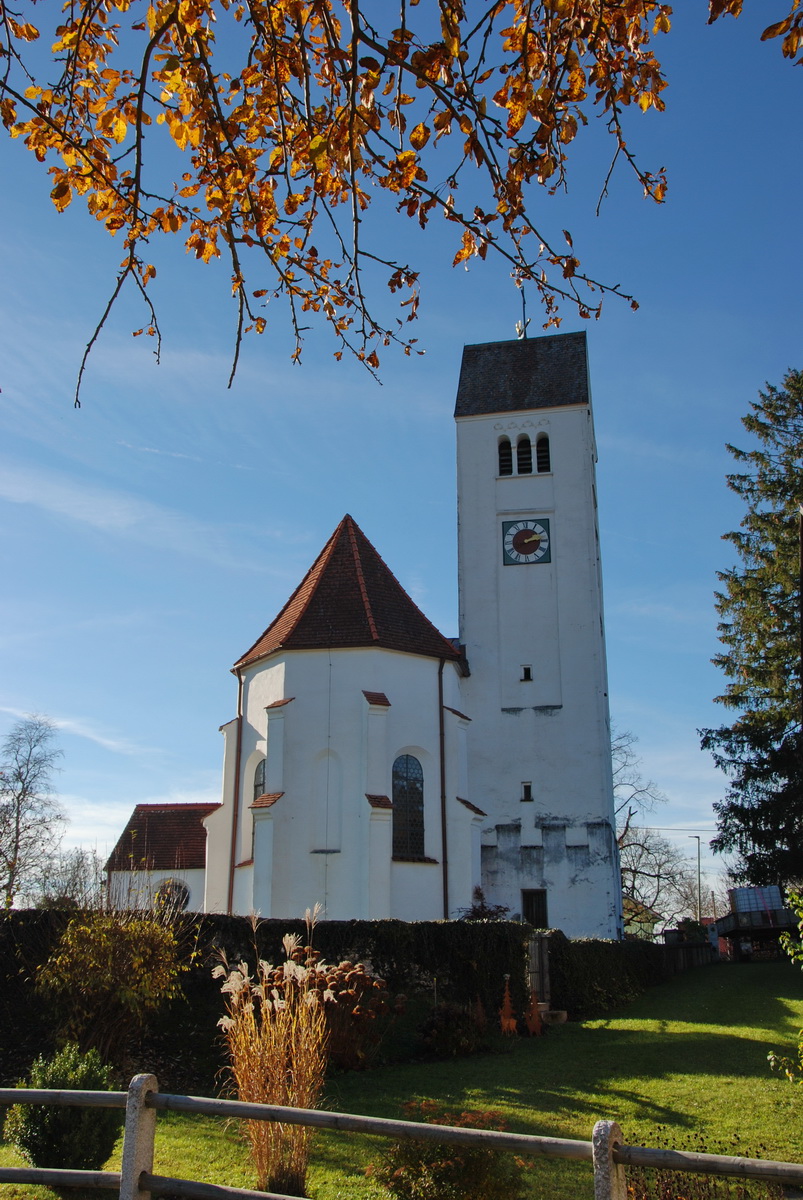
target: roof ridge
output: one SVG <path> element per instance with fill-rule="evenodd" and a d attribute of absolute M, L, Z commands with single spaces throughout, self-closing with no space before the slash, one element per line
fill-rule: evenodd
<path fill-rule="evenodd" d="M 370 602 L 367 592 L 363 570 L 355 532 L 353 519 L 348 514 L 344 521 L 349 520 L 348 533 L 356 570 L 358 583 L 373 641 L 377 641 L 379 637 Z"/>
<path fill-rule="evenodd" d="M 296 619 L 295 625 L 307 610 L 314 596 L 313 575 L 317 579 L 331 556 L 337 540 L 338 533 L 348 517 L 347 513 L 340 522 L 321 551 L 290 596 L 285 604 L 273 620 L 237 661 L 235 667 L 246 662 L 264 639 L 277 624 L 292 605 L 295 599 L 305 586 L 309 585 L 308 593 Z"/>
<path fill-rule="evenodd" d="M 220 807 L 221 801 L 155 801 L 137 802 L 134 809 L 179 809 L 184 810 L 195 807 Z"/>

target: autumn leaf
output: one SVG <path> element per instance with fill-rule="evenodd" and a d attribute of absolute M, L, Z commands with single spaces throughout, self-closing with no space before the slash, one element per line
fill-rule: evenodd
<path fill-rule="evenodd" d="M 321 170 L 325 168 L 327 161 L 327 155 L 328 143 L 325 137 L 318 135 L 311 140 L 308 151 L 310 159 L 317 170 Z"/>
<path fill-rule="evenodd" d="M 461 246 L 454 258 L 452 265 L 455 266 L 469 258 L 476 253 L 476 240 L 473 234 L 470 230 L 465 230 L 462 237 Z"/>
<path fill-rule="evenodd" d="M 425 124 L 420 123 L 413 128 L 410 134 L 410 142 L 415 150 L 421 150 L 426 144 L 430 136 L 430 130 Z"/>
<path fill-rule="evenodd" d="M 72 190 L 68 182 L 63 178 L 54 187 L 51 192 L 51 198 L 55 206 L 59 212 L 63 212 L 69 205 L 72 199 Z"/>

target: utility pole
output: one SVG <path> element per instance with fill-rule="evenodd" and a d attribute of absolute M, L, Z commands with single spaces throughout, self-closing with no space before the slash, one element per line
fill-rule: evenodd
<path fill-rule="evenodd" d="M 701 923 L 702 910 L 701 903 L 701 840 L 699 835 L 689 835 L 689 838 L 697 841 L 697 922 Z M 800 517 L 803 521 L 803 510 Z"/>

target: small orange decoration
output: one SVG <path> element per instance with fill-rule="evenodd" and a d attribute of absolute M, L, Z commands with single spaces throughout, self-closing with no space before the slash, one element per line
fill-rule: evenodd
<path fill-rule="evenodd" d="M 515 1013 L 513 1009 L 509 988 L 509 975 L 506 975 L 503 999 L 503 1004 L 500 1010 L 500 1020 L 502 1033 L 506 1035 L 515 1035 L 517 1032 L 517 1023 Z"/>
<path fill-rule="evenodd" d="M 543 1030 L 543 1026 L 541 1017 L 538 1006 L 537 994 L 534 989 L 531 990 L 530 1001 L 524 1017 L 525 1023 L 530 1036 L 540 1036 Z"/>

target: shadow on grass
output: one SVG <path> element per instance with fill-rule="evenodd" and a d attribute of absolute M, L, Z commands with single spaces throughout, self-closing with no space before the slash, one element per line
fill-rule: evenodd
<path fill-rule="evenodd" d="M 729 1028 L 756 1027 L 794 1033 L 803 1019 L 800 1008 L 803 1003 L 803 972 L 787 960 L 773 962 L 745 963 L 719 963 L 689 971 L 643 994 L 631 1003 L 605 1018 L 604 1023 L 609 1024 L 624 1019 L 721 1025 Z"/>

